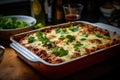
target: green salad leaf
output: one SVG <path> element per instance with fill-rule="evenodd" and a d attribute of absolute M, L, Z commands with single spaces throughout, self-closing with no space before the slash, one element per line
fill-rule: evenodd
<path fill-rule="evenodd" d="M 15 17 L 0 17 L 0 29 L 13 29 L 25 27 L 31 25 L 27 23 L 27 22 L 19 20 Z"/>

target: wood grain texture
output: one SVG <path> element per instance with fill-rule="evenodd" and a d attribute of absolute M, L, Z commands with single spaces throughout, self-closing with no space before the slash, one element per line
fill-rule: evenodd
<path fill-rule="evenodd" d="M 44 78 L 40 77 L 38 73 L 32 69 L 31 68 L 30 66 L 25 63 L 20 59 L 18 58 L 14 50 L 10 48 L 6 48 L 5 53 L 3 59 L 3 60 L 0 65 L 0 80 L 44 80 L 42 79 Z"/>
<path fill-rule="evenodd" d="M 19 58 L 17 56 L 16 52 L 11 48 L 6 48 L 2 63 L 0 65 L 0 80 L 51 80 L 47 78 L 38 72 Z M 120 79 L 119 75 L 117 73 L 119 72 L 120 68 L 120 64 L 119 59 L 120 61 L 120 55 L 116 57 L 114 57 L 112 58 L 104 61 L 88 68 L 84 70 L 78 72 L 64 78 L 58 80 L 98 80 L 107 79 L 114 80 L 118 80 L 118 78 Z M 120 53 L 119 51 L 118 53 Z"/>

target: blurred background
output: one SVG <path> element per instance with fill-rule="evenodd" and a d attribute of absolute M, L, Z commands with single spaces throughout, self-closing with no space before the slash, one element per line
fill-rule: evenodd
<path fill-rule="evenodd" d="M 81 20 L 83 20 L 91 22 L 101 22 L 113 25 L 119 27 L 120 25 L 120 1 L 118 0 L 0 0 L 0 16 L 13 15 L 27 15 L 32 16 L 36 18 L 38 22 L 39 24 L 39 22 L 45 25 L 54 24 L 62 23 L 65 22 L 65 19 L 62 5 L 69 3 L 80 3 L 84 6 L 81 17 Z M 110 14 L 110 16 L 106 16 L 104 15 L 104 11 L 107 11 L 107 14 Z M 109 10 L 103 10 L 103 12 L 102 13 L 101 7 L 108 9 Z"/>
<path fill-rule="evenodd" d="M 75 3 L 79 3 L 83 5 L 84 6 L 83 9 L 80 20 L 88 21 L 94 23 L 100 22 L 104 23 L 120 28 L 120 0 L 0 0 L 0 16 L 15 15 L 26 15 L 34 17 L 37 19 L 37 23 L 41 23 L 45 25 L 50 25 L 62 23 L 66 22 L 65 19 L 63 8 L 62 6 L 69 3 L 71 4 Z M 107 79 L 112 80 L 116 80 L 113 78 L 120 78 L 118 74 L 117 73 L 119 72 L 120 68 L 118 69 L 118 68 L 114 70 L 106 75 L 102 75 L 104 76 L 95 80 Z M 112 75 L 115 74 L 115 76 Z M 106 15 L 107 13 L 107 17 Z M 119 61 L 118 59 L 117 61 Z"/>

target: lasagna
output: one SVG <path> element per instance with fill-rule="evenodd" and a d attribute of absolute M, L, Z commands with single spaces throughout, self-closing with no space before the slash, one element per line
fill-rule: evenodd
<path fill-rule="evenodd" d="M 27 35 L 19 40 L 19 43 L 30 50 L 31 51 L 37 55 L 44 60 L 50 63 L 55 64 L 71 60 L 75 58 L 90 54 L 94 54 L 92 53 L 98 50 L 107 48 L 112 46 L 113 45 L 120 43 L 120 39 L 112 38 L 109 31 L 108 30 L 97 27 L 90 24 L 82 23 L 73 23 L 71 22 L 65 25 L 55 26 L 57 27 L 52 26 L 48 28 L 38 30 L 38 31 L 27 34 Z M 117 33 L 113 32 L 115 36 L 115 34 Z"/>

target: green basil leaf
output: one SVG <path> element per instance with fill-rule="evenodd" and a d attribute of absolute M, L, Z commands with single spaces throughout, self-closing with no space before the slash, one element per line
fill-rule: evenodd
<path fill-rule="evenodd" d="M 61 34 L 60 39 L 65 39 L 65 37 L 66 36 L 62 35 Z"/>
<path fill-rule="evenodd" d="M 84 41 L 86 40 L 86 38 L 82 38 L 79 40 Z"/>
<path fill-rule="evenodd" d="M 84 33 L 81 35 L 84 37 L 88 37 L 88 34 Z"/>
<path fill-rule="evenodd" d="M 67 32 L 68 34 L 67 29 L 63 29 L 57 28 L 56 31 L 56 33 L 65 34 L 67 34 Z"/>
<path fill-rule="evenodd" d="M 67 35 L 66 38 L 68 38 L 71 43 L 74 39 L 75 41 L 75 37 L 71 35 Z"/>
<path fill-rule="evenodd" d="M 69 30 L 72 30 L 70 31 L 75 32 L 79 30 L 79 26 L 75 26 L 71 25 L 69 28 Z"/>
<path fill-rule="evenodd" d="M 101 34 L 94 34 L 99 38 L 103 38 L 103 35 Z"/>
<path fill-rule="evenodd" d="M 28 40 L 28 42 L 34 42 L 35 41 L 35 37 L 29 37 Z"/>
<path fill-rule="evenodd" d="M 78 48 L 82 46 L 83 44 L 80 42 L 78 41 L 74 44 L 74 48 Z"/>
<path fill-rule="evenodd" d="M 60 57 L 64 56 L 68 54 L 68 50 L 64 50 L 63 48 L 53 48 L 52 51 L 55 55 Z"/>
<path fill-rule="evenodd" d="M 47 38 L 45 34 L 40 31 L 38 31 L 36 35 L 37 36 L 39 41 L 41 41 L 43 46 L 47 45 L 51 47 L 54 47 L 54 44 Z"/>

